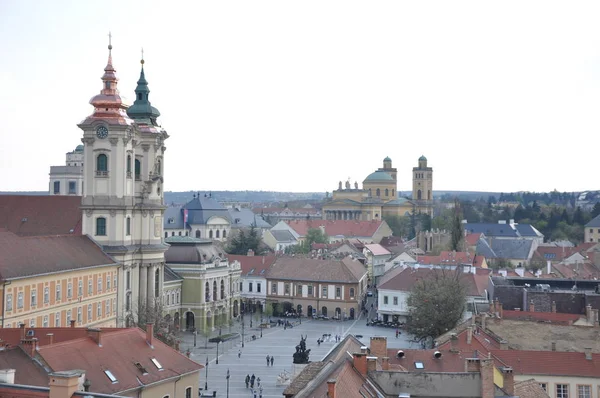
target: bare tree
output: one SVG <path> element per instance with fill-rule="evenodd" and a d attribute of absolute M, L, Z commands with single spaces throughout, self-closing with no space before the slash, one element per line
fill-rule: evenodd
<path fill-rule="evenodd" d="M 164 343 L 172 347 L 176 347 L 180 342 L 171 317 L 166 313 L 161 298 L 156 298 L 151 302 L 146 304 L 145 300 L 141 300 L 130 315 L 125 317 L 129 320 L 129 324 L 140 328 L 145 331 L 149 323 L 153 324 L 153 335 Z"/>

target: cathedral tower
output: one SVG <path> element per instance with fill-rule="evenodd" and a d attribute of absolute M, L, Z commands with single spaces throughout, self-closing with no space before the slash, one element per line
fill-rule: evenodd
<path fill-rule="evenodd" d="M 427 159 L 423 156 L 421 156 L 418 161 L 418 167 L 413 167 L 413 188 L 412 199 L 418 201 L 433 201 L 433 192 L 432 179 L 433 169 L 427 166 Z"/>
<path fill-rule="evenodd" d="M 77 126 L 83 130 L 84 156 L 84 177 L 82 203 L 83 219 L 82 223 L 83 233 L 89 235 L 122 265 L 118 277 L 119 300 L 117 312 L 118 325 L 127 324 L 129 319 L 136 316 L 136 310 L 152 305 L 155 299 L 161 296 L 163 280 L 164 256 L 167 246 L 163 243 L 162 220 L 164 209 L 162 188 L 164 164 L 164 141 L 169 135 L 155 122 L 160 112 L 151 106 L 148 97 L 149 92 L 144 74 L 143 62 L 134 105 L 128 109 L 121 99 L 117 86 L 116 72 L 112 63 L 112 46 L 109 42 L 109 55 L 102 79 L 102 91 L 90 100 L 94 108 L 94 112 Z"/>

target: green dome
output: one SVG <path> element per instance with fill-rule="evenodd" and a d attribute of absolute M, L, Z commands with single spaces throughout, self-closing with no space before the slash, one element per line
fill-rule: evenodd
<path fill-rule="evenodd" d="M 391 158 L 387 157 L 385 159 L 384 157 L 384 162 L 391 162 L 392 161 Z"/>
<path fill-rule="evenodd" d="M 83 145 L 79 145 L 75 148 L 75 152 L 82 152 L 84 151 L 84 147 Z"/>
<path fill-rule="evenodd" d="M 419 161 L 427 161 L 427 158 L 426 157 L 422 155 L 419 159 Z"/>
<path fill-rule="evenodd" d="M 382 171 L 375 171 L 366 177 L 364 181 L 365 182 L 386 181 L 384 182 L 390 181 L 394 181 L 390 174 L 386 172 Z"/>

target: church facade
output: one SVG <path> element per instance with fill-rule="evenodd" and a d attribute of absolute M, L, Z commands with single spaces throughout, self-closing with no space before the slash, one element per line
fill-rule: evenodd
<path fill-rule="evenodd" d="M 81 206 L 82 212 L 82 233 L 90 236 L 113 258 L 120 264 L 117 281 L 119 325 L 128 325 L 136 318 L 135 313 L 154 304 L 162 296 L 166 245 L 163 240 L 163 215 L 165 208 L 163 199 L 164 143 L 169 134 L 156 122 L 160 112 L 150 105 L 148 84 L 145 78 L 143 59 L 140 75 L 135 92 L 136 99 L 133 105 L 128 107 L 121 99 L 117 86 L 118 81 L 112 61 L 112 44 L 108 45 L 108 61 L 102 77 L 102 90 L 89 101 L 94 109 L 92 114 L 83 120 L 78 126 L 83 132 L 83 188 Z"/>
<path fill-rule="evenodd" d="M 352 188 L 349 180 L 344 187 L 340 180 L 338 189 L 333 191 L 331 199 L 324 204 L 322 212 L 324 220 L 358 220 L 362 221 L 379 220 L 385 215 L 407 216 L 412 214 L 424 213 L 433 216 L 433 169 L 427 165 L 427 159 L 422 155 L 418 160 L 418 164 L 412 171 L 413 180 L 412 187 L 412 194 L 410 198 L 400 196 L 397 189 L 397 169 L 392 167 L 392 160 L 387 156 L 383 161 L 383 166 L 367 176 L 363 182 L 362 190 L 356 181 Z"/>

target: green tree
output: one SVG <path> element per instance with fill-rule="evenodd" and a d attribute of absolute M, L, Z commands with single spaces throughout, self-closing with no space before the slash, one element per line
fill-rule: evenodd
<path fill-rule="evenodd" d="M 237 233 L 231 233 L 229 242 L 226 246 L 226 251 L 230 254 L 247 255 L 248 251 L 251 250 L 256 254 L 260 254 L 260 237 L 256 228 L 253 223 L 250 228 L 247 232 L 242 229 Z"/>
<path fill-rule="evenodd" d="M 455 201 L 454 213 L 452 221 L 451 232 L 450 250 L 455 251 L 462 251 L 463 234 L 464 236 L 463 230 L 460 205 L 458 201 Z"/>
<path fill-rule="evenodd" d="M 386 215 L 382 217 L 386 222 L 392 231 L 394 236 L 401 237 L 408 237 L 410 230 L 410 218 L 401 216 L 393 215 Z"/>
<path fill-rule="evenodd" d="M 309 247 L 311 247 L 313 242 L 314 243 L 328 243 L 328 238 L 326 234 L 319 228 L 310 228 L 307 232 L 306 237 L 305 235 L 305 240 Z"/>
<path fill-rule="evenodd" d="M 594 218 L 600 215 L 600 202 L 596 202 L 593 208 L 591 213 L 591 217 Z"/>
<path fill-rule="evenodd" d="M 407 299 L 407 303 L 409 307 L 409 317 L 407 323 L 407 332 L 414 336 L 419 341 L 428 338 L 435 338 L 453 328 L 461 321 L 466 307 L 466 290 L 461 280 L 461 271 L 457 270 L 432 270 L 427 276 L 417 281 L 413 286 Z"/>

